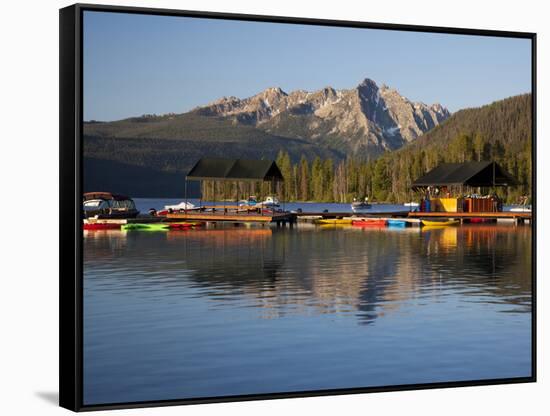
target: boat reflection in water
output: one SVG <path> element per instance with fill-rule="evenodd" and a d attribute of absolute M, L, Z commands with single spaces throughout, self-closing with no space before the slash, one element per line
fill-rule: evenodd
<path fill-rule="evenodd" d="M 347 227 L 300 226 L 290 229 L 226 227 L 152 233 L 140 232 L 88 232 L 84 239 L 84 399 L 86 403 L 166 399 L 372 386 L 530 376 L 531 227 L 472 225 L 434 229 Z"/>

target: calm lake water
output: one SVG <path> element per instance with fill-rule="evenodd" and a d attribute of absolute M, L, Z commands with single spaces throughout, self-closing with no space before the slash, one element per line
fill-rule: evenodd
<path fill-rule="evenodd" d="M 363 229 L 304 224 L 292 229 L 222 226 L 186 231 L 150 232 L 93 231 L 84 233 L 84 404 L 125 402 L 375 386 L 531 376 L 531 227 L 489 224 L 433 229 Z"/>

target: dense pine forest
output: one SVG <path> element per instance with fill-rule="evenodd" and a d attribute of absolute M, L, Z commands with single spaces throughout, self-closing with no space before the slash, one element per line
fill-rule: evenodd
<path fill-rule="evenodd" d="M 312 160 L 305 154 L 298 160 L 293 160 L 287 152 L 280 151 L 276 161 L 285 179 L 284 186 L 279 186 L 278 193 L 285 201 L 349 202 L 356 198 L 369 197 L 373 201 L 401 203 L 416 198 L 411 190 L 411 182 L 443 162 L 456 162 L 494 160 L 515 177 L 520 185 L 507 188 L 498 188 L 494 191 L 508 203 L 517 203 L 521 195 L 531 195 L 532 155 L 531 120 L 531 94 L 525 94 L 500 101 L 478 108 L 460 110 L 446 121 L 418 139 L 412 144 L 397 151 L 389 152 L 372 161 L 350 158 L 339 160 L 316 157 Z M 261 196 L 271 193 L 270 184 L 218 184 L 216 190 L 213 183 L 204 183 L 202 196 L 207 200 L 215 190 L 218 198 L 223 195 L 228 199 L 244 198 L 250 194 Z"/>

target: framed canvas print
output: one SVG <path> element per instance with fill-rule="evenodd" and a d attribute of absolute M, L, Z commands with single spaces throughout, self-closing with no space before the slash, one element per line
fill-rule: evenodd
<path fill-rule="evenodd" d="M 535 152 L 535 34 L 527 33 L 88 5 L 76 5 L 60 10 L 60 404 L 72 411 L 526 382 L 535 381 L 535 226 L 536 221 Z"/>

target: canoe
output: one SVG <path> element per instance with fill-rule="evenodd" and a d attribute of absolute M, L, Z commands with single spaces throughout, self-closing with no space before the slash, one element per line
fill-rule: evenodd
<path fill-rule="evenodd" d="M 125 224 L 121 226 L 121 229 L 127 231 L 131 230 L 148 231 L 165 231 L 169 230 L 169 225 L 166 223 L 132 223 L 130 224 Z"/>
<path fill-rule="evenodd" d="M 84 223 L 83 225 L 83 229 L 86 230 L 118 230 L 121 228 L 121 224 L 111 223 Z"/>
<path fill-rule="evenodd" d="M 366 219 L 362 220 L 353 220 L 352 225 L 355 226 L 363 227 L 374 226 L 385 226 L 386 224 L 386 220 L 382 219 Z"/>
<path fill-rule="evenodd" d="M 347 225 L 352 224 L 352 220 L 350 219 L 319 219 L 314 221 L 316 224 L 329 225 Z"/>
<path fill-rule="evenodd" d="M 422 220 L 422 224 L 425 226 L 446 226 L 455 225 L 459 223 L 459 220 L 444 220 L 440 221 L 434 220 Z"/>
<path fill-rule="evenodd" d="M 395 219 L 388 219 L 387 221 L 387 225 L 393 227 L 405 227 L 408 225 L 407 221 L 403 220 Z"/>

